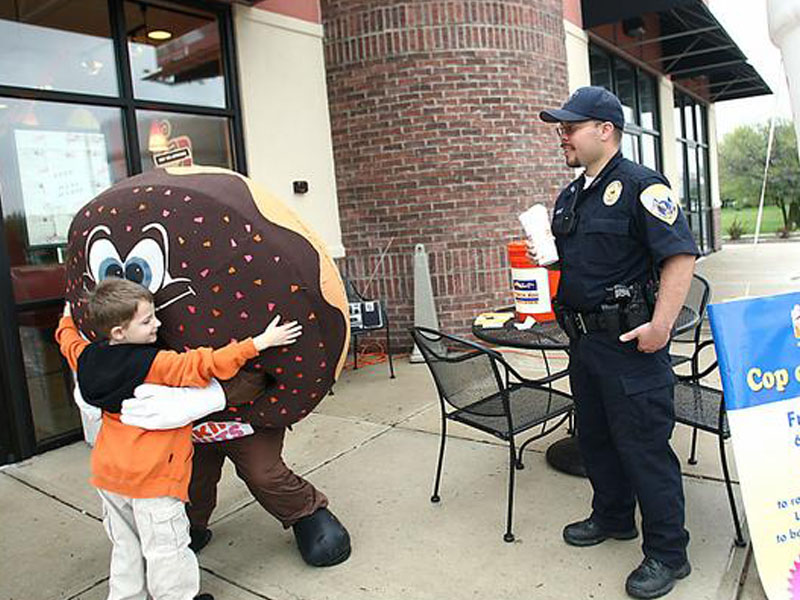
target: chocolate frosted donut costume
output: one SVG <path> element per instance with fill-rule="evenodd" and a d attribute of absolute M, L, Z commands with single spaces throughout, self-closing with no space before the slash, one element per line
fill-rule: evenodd
<path fill-rule="evenodd" d="M 126 179 L 105 191 L 80 210 L 71 225 L 67 255 L 67 300 L 71 301 L 76 322 L 88 339 L 95 339 L 80 296 L 107 276 L 118 276 L 140 283 L 154 293 L 157 316 L 162 322 L 158 339 L 173 350 L 202 346 L 218 347 L 260 332 L 279 313 L 282 322 L 294 320 L 303 325 L 303 334 L 294 345 L 270 348 L 251 360 L 236 377 L 222 384 L 226 394 L 227 408 L 206 418 L 207 423 L 194 427 L 198 438 L 208 443 L 196 444 L 188 511 L 194 532 L 204 532 L 216 502 L 216 486 L 225 457 L 231 458 L 256 499 L 286 526 L 294 526 L 303 557 L 312 564 L 332 564 L 344 559 L 349 551 L 347 533 L 328 511 L 326 497 L 287 468 L 281 458 L 284 428 L 304 418 L 325 397 L 344 365 L 349 341 L 349 324 L 346 294 L 337 269 L 318 237 L 276 198 L 245 177 L 225 169 L 202 167 L 158 169 Z M 303 547 L 302 532 L 321 517 L 335 548 L 325 548 L 321 555 Z M 320 533 L 311 527 L 310 536 Z"/>

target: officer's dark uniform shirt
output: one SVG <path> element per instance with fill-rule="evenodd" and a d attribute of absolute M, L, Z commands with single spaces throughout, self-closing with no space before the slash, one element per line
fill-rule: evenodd
<path fill-rule="evenodd" d="M 583 189 L 585 180 L 583 175 L 568 185 L 558 196 L 554 211 L 553 228 L 560 259 L 561 276 L 557 296 L 558 303 L 573 310 L 595 311 L 606 297 L 606 289 L 616 284 L 646 283 L 665 259 L 678 254 L 699 255 L 698 249 L 678 201 L 664 176 L 653 170 L 626 159 L 618 151 L 587 189 Z M 558 221 L 567 215 L 576 221 L 571 233 L 559 232 Z"/>

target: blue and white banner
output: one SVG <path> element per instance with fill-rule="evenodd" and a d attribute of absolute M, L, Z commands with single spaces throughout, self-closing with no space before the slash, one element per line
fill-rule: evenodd
<path fill-rule="evenodd" d="M 709 313 L 722 382 L 743 501 L 758 570 L 765 592 L 770 600 L 800 600 L 800 292 L 777 296 L 733 301 L 709 306 Z"/>

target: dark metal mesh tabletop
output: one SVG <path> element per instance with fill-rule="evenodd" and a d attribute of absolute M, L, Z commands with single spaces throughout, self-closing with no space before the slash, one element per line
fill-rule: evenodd
<path fill-rule="evenodd" d="M 513 325 L 518 322 L 513 318 L 506 321 L 502 328 L 484 328 L 473 323 L 472 332 L 475 337 L 485 342 L 501 346 L 538 350 L 569 350 L 569 340 L 565 332 L 561 329 L 556 321 L 537 322 L 528 330 L 519 330 Z M 698 324 L 699 317 L 696 311 L 688 306 L 683 306 L 676 320 L 673 330 L 673 336 L 689 331 Z M 504 309 L 497 312 L 512 312 Z"/>
<path fill-rule="evenodd" d="M 472 331 L 473 335 L 483 341 L 497 345 L 537 350 L 567 350 L 569 346 L 569 341 L 564 331 L 560 328 L 555 320 L 541 323 L 537 322 L 528 330 L 518 330 L 514 325 L 517 321 L 512 318 L 504 324 L 503 328 L 487 329 L 473 324 Z"/>

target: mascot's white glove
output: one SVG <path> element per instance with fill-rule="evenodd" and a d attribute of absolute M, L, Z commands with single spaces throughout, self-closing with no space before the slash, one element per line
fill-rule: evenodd
<path fill-rule="evenodd" d="M 100 408 L 87 404 L 83 398 L 79 387 L 76 380 L 73 391 L 73 399 L 83 415 L 91 422 L 100 421 L 102 416 L 102 412 Z"/>
<path fill-rule="evenodd" d="M 123 401 L 122 406 L 121 421 L 125 424 L 152 430 L 172 429 L 185 426 L 200 418 L 225 408 L 226 400 L 224 392 L 218 381 L 213 378 L 206 388 L 174 387 L 152 384 L 141 384 L 134 390 L 134 397 Z"/>

